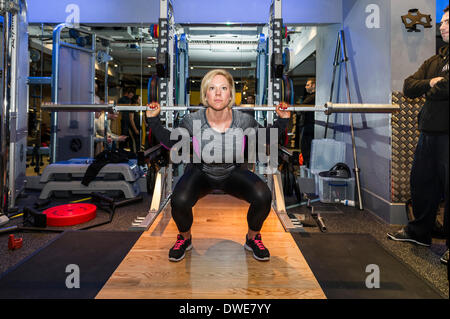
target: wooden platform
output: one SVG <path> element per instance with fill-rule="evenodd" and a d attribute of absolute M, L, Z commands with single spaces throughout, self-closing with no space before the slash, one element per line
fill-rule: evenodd
<path fill-rule="evenodd" d="M 220 299 L 245 298 L 262 299 L 266 298 L 301 299 L 309 298 L 318 299 L 326 298 L 304 258 L 290 234 L 285 232 L 276 214 L 272 210 L 261 231 L 263 241 L 272 254 L 269 262 L 261 262 L 254 259 L 251 252 L 246 251 L 243 246 L 247 229 L 246 215 L 248 207 L 248 203 L 226 195 L 209 195 L 199 201 L 194 208 L 194 224 L 192 228 L 193 249 L 186 254 L 186 258 L 179 262 L 169 262 L 168 251 L 174 243 L 178 232 L 175 224 L 170 215 L 170 208 L 160 215 L 149 230 L 143 234 L 132 249 L 107 282 L 96 298 L 143 298 L 156 299 L 160 298 L 181 299 Z"/>

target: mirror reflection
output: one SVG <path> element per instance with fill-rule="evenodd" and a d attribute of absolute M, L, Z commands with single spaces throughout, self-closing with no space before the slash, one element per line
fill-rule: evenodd
<path fill-rule="evenodd" d="M 260 58 L 268 51 L 267 35 L 268 25 L 178 25 L 174 29 L 174 46 L 169 54 L 172 58 L 173 106 L 200 105 L 200 86 L 202 77 L 211 69 L 224 68 L 234 76 L 236 90 L 235 106 L 267 105 L 267 93 L 262 88 L 267 85 L 267 75 L 269 68 L 267 61 Z M 92 24 L 82 25 L 79 29 L 88 30 L 88 34 L 68 28 L 62 31 L 61 40 L 72 45 L 85 48 L 92 44 L 89 39 L 90 34 L 95 34 L 95 48 L 94 103 L 130 106 L 141 106 L 160 99 L 158 89 L 161 80 L 157 75 L 157 64 L 159 25 L 137 25 L 121 26 Z M 92 114 L 92 157 L 111 146 L 133 152 L 145 150 L 153 144 L 146 128 L 143 111 L 123 111 L 115 113 L 101 111 Z M 284 60 L 296 55 L 284 72 L 284 100 L 291 104 L 314 104 L 315 70 L 315 49 L 310 52 L 304 48 L 305 38 L 315 35 L 317 27 L 288 25 L 284 29 L 283 47 L 306 51 L 305 56 L 299 59 L 297 54 L 284 50 Z M 48 81 L 43 80 L 29 87 L 30 106 L 29 113 L 28 162 L 27 175 L 39 175 L 51 160 L 50 153 L 52 118 L 50 112 L 41 111 L 41 104 L 52 102 L 52 92 Z M 48 79 L 52 73 L 52 36 L 55 25 L 45 24 L 29 25 L 30 77 Z M 287 148 L 300 149 L 303 142 L 304 155 L 308 161 L 308 145 L 314 134 L 314 114 L 295 113 L 292 118 L 284 143 Z M 265 125 L 266 116 L 263 112 L 253 112 L 258 121 Z"/>

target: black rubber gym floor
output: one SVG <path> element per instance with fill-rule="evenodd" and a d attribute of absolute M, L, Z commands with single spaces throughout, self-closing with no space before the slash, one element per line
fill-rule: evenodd
<path fill-rule="evenodd" d="M 327 228 L 327 232 L 323 234 L 325 238 L 334 234 L 370 234 L 377 242 L 380 246 L 411 270 L 417 274 L 419 278 L 426 281 L 438 290 L 442 296 L 449 299 L 449 283 L 447 277 L 447 267 L 440 262 L 440 258 L 447 248 L 445 244 L 445 240 L 440 236 L 436 236 L 433 240 L 432 244 L 429 248 L 407 243 L 396 242 L 388 239 L 386 234 L 400 229 L 403 226 L 397 225 L 390 225 L 369 211 L 366 210 L 362 211 L 352 207 L 338 206 L 331 205 L 333 209 L 329 209 L 330 205 L 324 204 L 318 204 L 325 208 L 321 214 L 325 222 Z M 303 206 L 287 210 L 289 213 L 298 216 L 303 215 L 307 218 L 303 221 L 305 232 L 312 234 L 321 233 L 315 222 L 308 213 L 308 209 Z M 370 252 L 361 251 L 362 256 L 368 256 Z M 442 210 L 438 216 L 441 223 L 443 218 Z M 292 204 L 288 200 L 287 205 Z"/>
<path fill-rule="evenodd" d="M 0 299 L 67 299 L 91 299 L 95 297 L 140 236 L 142 232 L 128 231 L 66 231 L 56 237 L 49 243 L 35 254 L 30 256 L 0 277 Z"/>
<path fill-rule="evenodd" d="M 403 263 L 399 259 L 382 247 L 374 237 L 368 234 L 320 233 L 292 233 L 293 237 L 309 265 L 327 298 L 332 299 L 434 299 L 446 298 L 438 290 Z"/>

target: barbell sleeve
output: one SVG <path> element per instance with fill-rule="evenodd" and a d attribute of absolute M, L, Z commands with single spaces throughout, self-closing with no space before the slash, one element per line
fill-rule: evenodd
<path fill-rule="evenodd" d="M 340 113 L 392 113 L 400 111 L 400 106 L 396 104 L 358 104 L 352 103 L 348 104 L 327 102 L 325 105 L 326 109 L 325 114 Z"/>
<path fill-rule="evenodd" d="M 112 112 L 114 108 L 114 105 L 108 104 L 43 104 L 40 109 L 44 111 L 59 112 L 99 112 L 103 111 L 108 112 Z"/>

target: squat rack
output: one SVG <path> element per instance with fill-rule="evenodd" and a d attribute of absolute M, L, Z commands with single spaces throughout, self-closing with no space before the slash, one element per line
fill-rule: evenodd
<path fill-rule="evenodd" d="M 132 223 L 131 230 L 148 230 L 156 218 L 166 207 L 170 199 L 172 192 L 172 165 L 170 164 L 166 167 L 162 167 L 157 173 L 151 205 L 146 217 L 139 217 Z M 323 112 L 326 114 L 339 113 L 389 113 L 398 112 L 400 109 L 399 105 L 393 104 L 344 104 L 327 102 L 323 107 L 316 107 L 295 105 L 287 108 L 286 111 Z M 286 231 L 296 228 L 295 227 L 287 214 L 285 204 L 280 172 L 276 169 L 271 171 L 267 166 L 267 183 L 273 194 L 273 205 L 276 212 Z M 54 112 L 63 111 L 121 111 L 128 110 L 143 111 L 147 109 L 147 106 L 118 105 L 110 104 L 98 105 L 78 104 L 49 104 L 41 106 L 43 109 L 50 110 Z M 160 108 L 162 112 L 197 110 L 205 107 L 203 106 L 168 106 Z M 254 107 L 243 106 L 232 108 L 238 110 L 249 110 L 273 112 L 277 109 L 275 105 Z"/>

